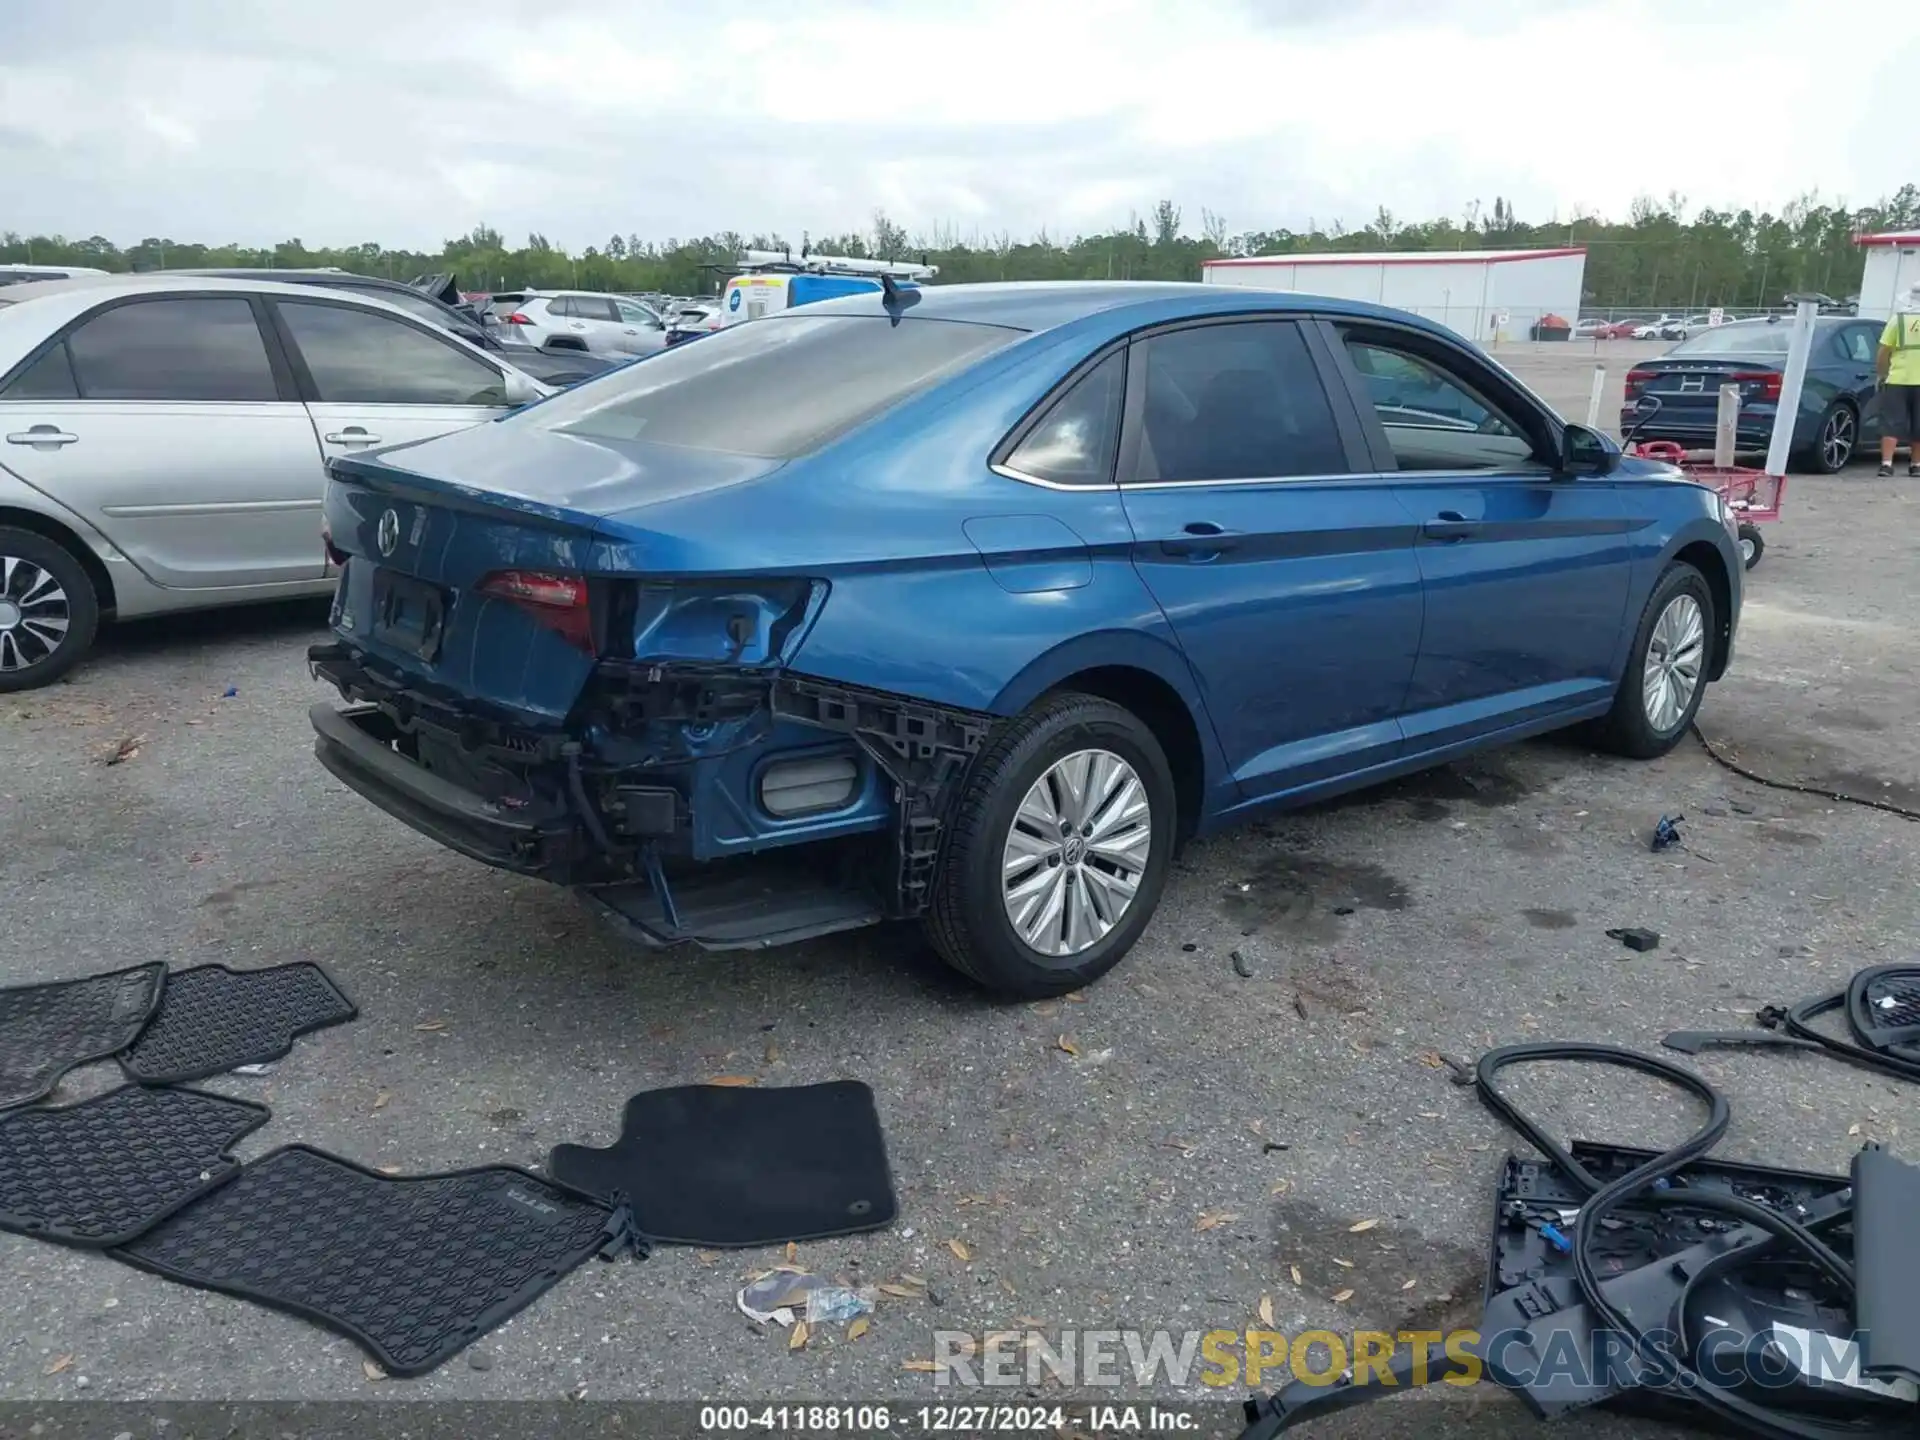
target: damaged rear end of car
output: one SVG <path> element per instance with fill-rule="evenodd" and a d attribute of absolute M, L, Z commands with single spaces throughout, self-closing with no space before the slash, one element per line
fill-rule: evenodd
<path fill-rule="evenodd" d="M 595 400 L 590 391 L 664 396 L 673 379 L 599 381 L 502 424 L 336 464 L 326 503 L 327 550 L 341 570 L 329 641 L 310 650 L 310 667 L 348 702 L 313 706 L 317 758 L 337 778 L 388 813 L 453 850 L 501 869 L 577 888 L 642 941 L 723 949 L 777 945 L 926 910 L 945 807 L 993 717 L 806 676 L 793 663 L 834 590 L 830 563 L 809 569 L 803 543 L 754 536 L 767 514 L 766 489 L 795 456 L 1018 333 L 967 337 L 950 325 L 919 351 L 902 345 L 878 399 L 823 400 L 797 425 L 701 411 L 700 370 L 675 354 L 655 358 L 632 374 L 686 364 L 697 380 L 649 406 Z M 727 448 L 694 444 L 708 430 Z"/>

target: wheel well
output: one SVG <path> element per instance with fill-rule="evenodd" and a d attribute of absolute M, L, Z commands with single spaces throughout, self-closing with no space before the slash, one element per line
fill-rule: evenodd
<path fill-rule="evenodd" d="M 1707 541 L 1696 541 L 1682 548 L 1673 558 L 1692 565 L 1703 575 L 1713 596 L 1717 621 L 1712 662 L 1708 672 L 1709 679 L 1718 679 L 1727 669 L 1732 631 L 1732 588 L 1725 562 L 1719 550 Z"/>
<path fill-rule="evenodd" d="M 1054 691 L 1073 691 L 1098 696 L 1128 709 L 1153 732 L 1167 758 L 1176 789 L 1178 833 L 1181 843 L 1192 836 L 1197 827 L 1205 788 L 1205 760 L 1197 725 L 1186 703 L 1169 683 L 1148 671 L 1123 665 L 1084 670 L 1062 680 Z"/>
<path fill-rule="evenodd" d="M 85 571 L 95 588 L 98 608 L 104 616 L 115 608 L 116 601 L 110 575 L 94 551 L 72 531 L 60 523 L 34 511 L 0 506 L 0 526 L 31 531 L 61 546 L 72 554 Z"/>

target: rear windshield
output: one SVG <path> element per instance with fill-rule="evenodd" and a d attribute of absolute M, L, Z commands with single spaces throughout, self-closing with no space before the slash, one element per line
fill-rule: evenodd
<path fill-rule="evenodd" d="M 554 397 L 527 411 L 526 420 L 549 429 L 596 439 L 629 440 L 785 460 L 815 450 L 883 411 L 1021 337 L 1024 332 L 1006 327 L 928 319 L 891 322 L 884 316 L 781 315 L 738 325 L 687 341 Z"/>
<path fill-rule="evenodd" d="M 1762 323 L 1727 325 L 1707 329 L 1680 343 L 1668 353 L 1678 355 L 1735 355 L 1787 353 L 1791 325 Z"/>

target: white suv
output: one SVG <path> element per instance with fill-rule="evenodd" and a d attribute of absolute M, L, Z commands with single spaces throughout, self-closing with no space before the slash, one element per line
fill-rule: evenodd
<path fill-rule="evenodd" d="M 596 292 L 554 291 L 550 292 L 525 292 L 514 307 L 501 317 L 522 341 L 543 349 L 573 349 L 609 355 L 644 355 L 666 348 L 666 328 L 658 315 L 649 308 L 629 298 Z"/>

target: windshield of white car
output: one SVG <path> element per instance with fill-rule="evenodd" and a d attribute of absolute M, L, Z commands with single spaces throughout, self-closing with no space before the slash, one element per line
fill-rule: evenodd
<path fill-rule="evenodd" d="M 1024 331 L 998 326 L 933 319 L 894 321 L 885 316 L 771 316 L 687 341 L 570 390 L 501 424 L 527 423 L 589 439 L 630 440 L 773 459 L 787 459 L 813 451 L 901 401 L 1022 337 Z"/>

